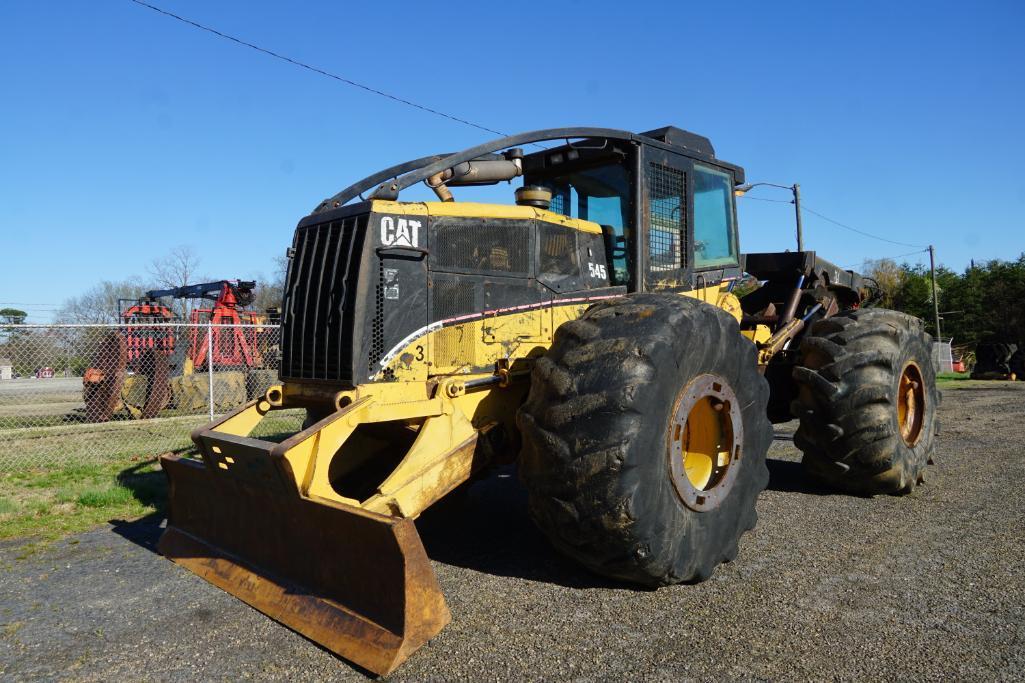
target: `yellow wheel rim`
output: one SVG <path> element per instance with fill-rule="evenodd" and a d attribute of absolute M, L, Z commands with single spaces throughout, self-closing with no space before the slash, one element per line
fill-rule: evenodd
<path fill-rule="evenodd" d="M 909 448 L 914 446 L 921 440 L 926 409 L 925 386 L 921 370 L 915 362 L 911 361 L 906 364 L 902 370 L 898 386 L 897 407 L 898 426 L 902 440 Z"/>
<path fill-rule="evenodd" d="M 735 478 L 737 469 L 734 465 L 741 458 L 742 424 L 737 399 L 731 387 L 720 377 L 706 373 L 692 380 L 678 395 L 670 419 L 667 448 L 672 482 L 680 498 L 687 506 L 700 511 L 711 509 L 718 505 L 728 492 Z"/>

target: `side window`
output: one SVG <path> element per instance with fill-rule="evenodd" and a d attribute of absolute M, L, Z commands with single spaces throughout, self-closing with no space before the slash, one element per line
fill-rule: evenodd
<path fill-rule="evenodd" d="M 607 275 L 611 285 L 629 285 L 633 265 L 633 255 L 630 248 L 632 241 L 632 206 L 630 200 L 631 185 L 627 169 L 620 163 L 582 169 L 559 176 L 537 177 L 526 178 L 525 182 L 545 185 L 551 189 L 553 194 L 550 211 L 568 216 L 593 221 L 607 228 L 604 240 L 608 270 Z M 581 269 L 586 272 L 585 264 L 581 263 Z"/>
<path fill-rule="evenodd" d="M 686 235 L 685 176 L 683 171 L 657 163 L 649 163 L 646 174 L 649 212 L 648 267 L 648 286 L 653 289 L 672 287 L 680 284 L 681 270 L 685 267 Z"/>
<path fill-rule="evenodd" d="M 579 277 L 580 272 L 575 231 L 541 221 L 540 228 L 540 273 L 561 276 Z"/>
<path fill-rule="evenodd" d="M 730 174 L 716 169 L 695 164 L 694 169 L 694 252 L 695 268 L 701 268 L 729 265 L 737 263 L 737 248 L 732 196 L 733 184 Z"/>
<path fill-rule="evenodd" d="M 580 248 L 577 231 L 565 226 L 538 221 L 539 258 L 537 279 L 540 283 L 557 292 L 575 291 L 587 287 L 581 271 Z"/>

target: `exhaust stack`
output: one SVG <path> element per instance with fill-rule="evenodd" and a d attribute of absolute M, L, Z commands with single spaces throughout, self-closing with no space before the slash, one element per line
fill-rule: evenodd
<path fill-rule="evenodd" d="M 503 181 L 509 181 L 523 174 L 522 162 L 523 154 L 522 149 L 514 148 L 502 154 L 502 158 L 481 158 L 457 164 L 428 178 L 425 182 L 435 193 L 441 201 L 448 202 L 455 200 L 448 186 L 468 186 L 491 185 Z"/>

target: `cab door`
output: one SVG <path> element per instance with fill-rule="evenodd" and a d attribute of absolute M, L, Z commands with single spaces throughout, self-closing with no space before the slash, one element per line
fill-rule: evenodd
<path fill-rule="evenodd" d="M 739 250 L 735 207 L 734 178 L 732 172 L 694 160 L 691 175 L 692 192 L 691 209 L 693 230 L 692 251 L 695 288 L 701 289 L 718 284 L 728 277 L 739 274 Z"/>

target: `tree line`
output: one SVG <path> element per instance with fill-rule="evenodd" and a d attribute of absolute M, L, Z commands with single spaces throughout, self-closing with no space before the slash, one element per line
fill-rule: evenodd
<path fill-rule="evenodd" d="M 119 280 L 103 280 L 81 294 L 65 300 L 54 316 L 54 322 L 88 324 L 121 322 L 119 301 L 137 301 L 146 291 L 181 287 L 204 282 L 241 277 L 238 273 L 218 273 L 212 276 L 201 271 L 201 258 L 195 250 L 187 246 L 178 246 L 150 262 L 145 277 L 132 277 Z M 260 311 L 279 306 L 284 282 L 286 259 L 282 256 L 275 259 L 273 272 L 269 276 L 259 275 L 253 278 L 257 283 L 251 309 Z M 188 320 L 193 308 L 204 306 L 203 302 L 189 299 L 166 300 L 166 303 L 178 319 Z"/>
<path fill-rule="evenodd" d="M 1019 343 L 1025 342 L 1025 252 L 1014 261 L 993 260 L 980 265 L 975 263 L 959 273 L 940 265 L 936 271 L 941 334 L 944 339 L 952 338 L 954 345 L 961 346 L 993 341 Z M 896 264 L 892 261 L 884 260 L 875 263 L 866 274 L 878 282 L 881 297 L 880 306 L 909 313 L 925 320 L 928 332 L 935 334 L 932 287 L 930 271 L 925 265 Z"/>

